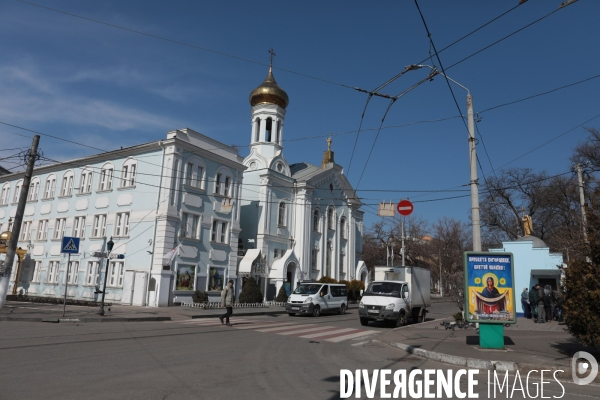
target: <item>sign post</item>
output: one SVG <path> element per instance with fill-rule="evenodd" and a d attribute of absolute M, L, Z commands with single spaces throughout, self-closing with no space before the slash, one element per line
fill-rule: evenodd
<path fill-rule="evenodd" d="M 80 238 L 74 237 L 63 237 L 61 248 L 61 253 L 64 253 L 68 254 L 68 259 L 65 274 L 65 287 L 63 309 L 63 317 L 65 316 L 66 306 L 67 293 L 69 277 L 70 263 L 70 255 L 79 253 Z"/>
<path fill-rule="evenodd" d="M 465 318 L 467 322 L 479 323 L 480 348 L 487 349 L 504 349 L 504 325 L 516 323 L 515 293 L 514 286 L 514 259 L 512 253 L 464 252 L 465 304 Z"/>
<path fill-rule="evenodd" d="M 405 217 L 411 214 L 414 208 L 413 204 L 408 200 L 402 200 L 398 203 L 397 208 L 399 214 L 403 216 L 402 227 L 402 266 L 405 266 L 405 241 L 404 243 L 405 237 Z"/>

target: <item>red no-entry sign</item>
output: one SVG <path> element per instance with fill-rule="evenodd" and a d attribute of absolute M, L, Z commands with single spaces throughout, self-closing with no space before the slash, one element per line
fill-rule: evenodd
<path fill-rule="evenodd" d="M 397 206 L 398 213 L 404 216 L 407 216 L 411 214 L 414 208 L 412 203 L 408 200 L 401 200 Z"/>

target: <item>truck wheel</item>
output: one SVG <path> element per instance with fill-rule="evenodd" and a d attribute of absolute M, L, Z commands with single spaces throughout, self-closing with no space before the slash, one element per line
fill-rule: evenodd
<path fill-rule="evenodd" d="M 289 316 L 295 316 L 295 313 L 288 313 Z"/>
<path fill-rule="evenodd" d="M 319 306 L 315 306 L 313 310 L 313 314 L 312 312 L 313 317 L 319 317 L 321 313 L 320 307 Z"/>
<path fill-rule="evenodd" d="M 406 325 L 406 315 L 403 313 L 402 313 L 396 323 L 396 326 L 399 327 Z"/>
<path fill-rule="evenodd" d="M 346 305 L 344 304 L 342 304 L 340 308 L 339 313 L 340 315 L 344 315 L 346 311 Z"/>
<path fill-rule="evenodd" d="M 368 326 L 368 322 L 369 322 L 368 318 L 365 318 L 361 317 L 360 320 L 361 325 L 366 326 Z"/>

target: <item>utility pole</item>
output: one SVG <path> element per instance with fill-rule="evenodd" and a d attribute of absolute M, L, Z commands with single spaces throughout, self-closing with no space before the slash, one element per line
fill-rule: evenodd
<path fill-rule="evenodd" d="M 467 97 L 468 119 L 469 142 L 470 162 L 470 180 L 471 192 L 472 214 L 473 247 L 473 251 L 481 252 L 480 220 L 480 215 L 478 193 L 477 163 L 475 142 L 474 125 L 473 104 L 471 95 L 468 91 Z"/>
<path fill-rule="evenodd" d="M 575 167 L 577 171 L 579 186 L 580 202 L 582 218 L 582 223 L 584 242 L 586 243 L 588 242 L 587 233 L 587 224 L 585 208 L 585 203 L 584 188 L 583 183 L 582 168 L 581 164 L 577 163 Z"/>
<path fill-rule="evenodd" d="M 4 306 L 8 292 L 9 281 L 10 281 L 16 250 L 20 234 L 25 207 L 28 195 L 35 162 L 38 158 L 37 152 L 40 136 L 36 134 L 33 139 L 31 148 L 27 157 L 27 165 L 23 182 L 19 196 L 19 200 L 8 246 L 5 262 L 5 267 L 2 276 L 0 276 L 0 309 Z"/>

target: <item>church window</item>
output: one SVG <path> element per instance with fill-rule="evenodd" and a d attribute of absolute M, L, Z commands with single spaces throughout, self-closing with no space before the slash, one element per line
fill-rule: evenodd
<path fill-rule="evenodd" d="M 265 133 L 267 143 L 272 141 L 272 120 L 271 118 L 267 118 L 266 122 Z"/>
<path fill-rule="evenodd" d="M 260 125 L 260 120 L 261 119 L 257 118 L 254 123 L 254 142 L 258 142 L 259 141 Z"/>
<path fill-rule="evenodd" d="M 332 257 L 333 247 L 331 241 L 328 241 L 327 245 L 326 260 L 326 267 L 325 276 L 331 276 L 330 272 L 331 272 Z"/>
<path fill-rule="evenodd" d="M 340 237 L 343 239 L 347 239 L 346 230 L 346 218 L 344 217 L 342 217 L 340 221 Z"/>
<path fill-rule="evenodd" d="M 278 120 L 276 135 L 276 143 L 281 144 L 281 120 Z"/>
<path fill-rule="evenodd" d="M 327 219 L 328 229 L 330 230 L 334 230 L 335 228 L 334 211 L 333 207 L 329 207 L 327 211 Z"/>
<path fill-rule="evenodd" d="M 314 270 L 318 269 L 317 268 L 318 254 L 318 249 L 313 249 L 312 251 L 311 264 L 311 268 Z"/>
<path fill-rule="evenodd" d="M 313 214 L 313 229 L 315 232 L 319 232 L 320 214 L 319 210 L 315 210 Z"/>
<path fill-rule="evenodd" d="M 280 226 L 285 226 L 286 216 L 286 204 L 283 202 L 282 201 L 279 205 L 278 224 Z"/>
<path fill-rule="evenodd" d="M 278 257 L 278 249 L 274 249 L 274 259 L 277 259 Z"/>

